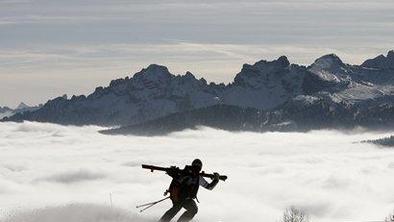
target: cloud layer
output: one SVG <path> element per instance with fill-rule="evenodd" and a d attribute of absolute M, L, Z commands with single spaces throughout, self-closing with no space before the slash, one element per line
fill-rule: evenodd
<path fill-rule="evenodd" d="M 15 214 L 12 214 L 3 221 L 6 222 L 55 222 L 53 221 L 60 222 L 85 222 L 89 221 L 94 222 L 128 222 L 132 221 L 145 222 L 152 222 L 153 220 L 144 219 L 139 216 L 133 216 L 129 213 L 127 211 L 115 208 L 111 208 L 107 206 L 100 205 L 94 204 L 70 204 L 70 205 L 51 207 L 41 209 L 37 209 L 21 213 L 16 212 Z"/>
<path fill-rule="evenodd" d="M 198 157 L 204 161 L 204 170 L 208 172 L 218 172 L 229 176 L 228 181 L 220 183 L 214 191 L 200 190 L 198 221 L 256 221 L 277 221 L 285 208 L 293 205 L 306 210 L 314 221 L 355 221 L 380 220 L 394 209 L 394 192 L 392 188 L 394 168 L 394 149 L 380 149 L 371 144 L 358 143 L 358 141 L 388 136 L 391 132 L 372 132 L 356 131 L 347 133 L 334 131 L 316 131 L 308 133 L 233 133 L 206 128 L 193 131 L 189 130 L 163 137 L 106 136 L 97 133 L 98 127 L 68 127 L 50 124 L 25 122 L 26 123 L 0 123 L 0 221 L 10 214 L 14 215 L 11 221 L 16 222 L 32 210 L 50 207 L 48 212 L 39 210 L 42 221 L 48 214 L 53 215 L 71 210 L 67 204 L 86 203 L 98 205 L 105 208 L 117 207 L 131 215 L 137 215 L 136 205 L 160 199 L 171 178 L 160 172 L 152 173 L 140 168 L 140 164 L 145 163 L 165 166 L 189 164 L 193 158 Z M 157 220 L 170 204 L 169 200 L 138 216 L 142 220 Z M 95 217 L 91 210 L 88 218 Z"/>

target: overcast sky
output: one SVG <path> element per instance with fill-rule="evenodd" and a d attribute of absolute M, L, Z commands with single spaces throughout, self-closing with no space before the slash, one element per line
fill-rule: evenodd
<path fill-rule="evenodd" d="M 110 80 L 131 75 L 151 63 L 165 64 L 175 74 L 182 74 L 189 70 L 199 77 L 205 77 L 208 81 L 223 82 L 230 82 L 244 63 L 253 63 L 262 59 L 272 59 L 286 54 L 293 63 L 310 64 L 316 58 L 327 53 L 337 53 L 345 62 L 359 64 L 364 60 L 394 49 L 394 0 L 237 0 L 202 0 L 198 1 L 180 0 L 70 0 L 66 1 L 54 0 L 0 0 L 0 106 L 15 106 L 22 101 L 34 105 L 63 94 L 85 94 L 93 91 L 96 86 L 108 84 Z"/>

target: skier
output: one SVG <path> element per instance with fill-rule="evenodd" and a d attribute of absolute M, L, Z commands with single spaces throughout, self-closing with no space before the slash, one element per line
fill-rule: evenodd
<path fill-rule="evenodd" d="M 174 205 L 161 217 L 160 222 L 168 222 L 183 208 L 187 209 L 181 216 L 178 220 L 178 222 L 186 222 L 191 220 L 198 212 L 198 208 L 194 200 L 195 198 L 198 203 L 197 194 L 200 185 L 201 186 L 211 191 L 218 183 L 220 174 L 216 173 L 213 174 L 212 182 L 208 183 L 200 174 L 202 168 L 202 164 L 201 160 L 195 159 L 190 167 L 188 164 L 183 170 L 173 167 L 167 172 L 173 179 L 167 192 L 170 192 L 170 197 Z"/>

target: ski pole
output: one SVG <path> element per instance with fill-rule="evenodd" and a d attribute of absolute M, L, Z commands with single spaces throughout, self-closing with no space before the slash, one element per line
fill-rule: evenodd
<path fill-rule="evenodd" d="M 148 203 L 140 205 L 137 205 L 136 208 L 144 207 L 145 206 L 149 205 L 153 205 L 163 201 L 169 198 L 170 197 L 165 197 L 167 198 L 164 198 L 160 200 Z"/>
<path fill-rule="evenodd" d="M 139 211 L 141 213 L 146 210 L 154 206 L 156 204 L 151 204 L 153 205 L 150 205 L 144 208 Z"/>
<path fill-rule="evenodd" d="M 168 197 L 164 198 L 160 200 L 144 204 L 140 205 L 137 205 L 136 208 L 137 208 L 146 207 L 142 209 L 139 211 L 142 212 L 146 210 L 147 209 L 148 209 L 153 206 L 165 200 L 170 198 L 171 197 Z"/>

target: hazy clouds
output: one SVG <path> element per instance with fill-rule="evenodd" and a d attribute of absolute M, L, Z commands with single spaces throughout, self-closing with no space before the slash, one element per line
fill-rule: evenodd
<path fill-rule="evenodd" d="M 220 183 L 214 191 L 199 190 L 200 212 L 196 218 L 200 221 L 224 221 L 228 222 L 261 220 L 270 221 L 277 221 L 286 207 L 293 205 L 305 209 L 312 217 L 313 221 L 359 221 L 380 220 L 394 209 L 394 193 L 392 188 L 394 168 L 394 150 L 382 149 L 369 144 L 360 144 L 356 141 L 387 136 L 391 133 L 350 132 L 346 134 L 334 131 L 317 131 L 309 133 L 233 133 L 205 128 L 195 131 L 186 131 L 163 137 L 106 136 L 97 133 L 98 127 L 67 127 L 50 124 L 34 123 L 0 123 L 0 217 L 16 211 L 27 211 L 46 207 L 50 210 L 36 211 L 36 220 L 44 220 L 49 215 L 59 215 L 55 212 L 68 212 L 70 207 L 56 207 L 71 204 L 85 203 L 101 205 L 92 207 L 87 206 L 89 214 L 85 215 L 76 212 L 73 216 L 80 219 L 98 217 L 94 212 L 112 215 L 112 210 L 96 210 L 111 206 L 110 195 L 114 206 L 133 216 L 138 215 L 135 205 L 159 199 L 169 184 L 170 178 L 162 172 L 150 172 L 140 168 L 140 164 L 145 163 L 167 166 L 187 164 L 197 156 L 204 161 L 204 170 L 211 172 L 216 171 L 230 176 L 228 181 Z M 146 220 L 157 220 L 170 205 L 168 201 L 137 217 Z M 28 212 L 16 218 L 30 218 Z"/>
<path fill-rule="evenodd" d="M 25 212 L 15 212 L 10 214 L 11 216 L 6 218 L 3 222 L 70 222 L 149 222 L 153 222 L 153 220 L 147 220 L 140 217 L 136 215 L 132 215 L 123 209 L 112 208 L 104 205 L 92 204 L 69 204 L 71 205 L 59 206 L 55 206 L 39 209 L 29 210 Z"/>
<path fill-rule="evenodd" d="M 151 63 L 167 64 L 174 73 L 184 73 L 188 70 L 210 81 L 218 81 L 230 82 L 244 62 L 252 63 L 261 59 L 272 59 L 284 54 L 288 55 L 292 62 L 308 64 L 320 55 L 333 52 L 343 57 L 346 62 L 360 63 L 367 58 L 383 53 L 393 48 L 394 20 L 394 3 L 390 0 L 369 1 L 365 0 L 288 0 L 204 1 L 165 0 L 159 1 L 88 0 L 84 1 L 32 0 L 1 0 L 0 5 L 0 105 L 17 105 L 20 101 L 35 104 L 64 93 L 78 94 L 91 92 L 97 85 L 107 85 L 110 80 L 132 74 Z"/>

